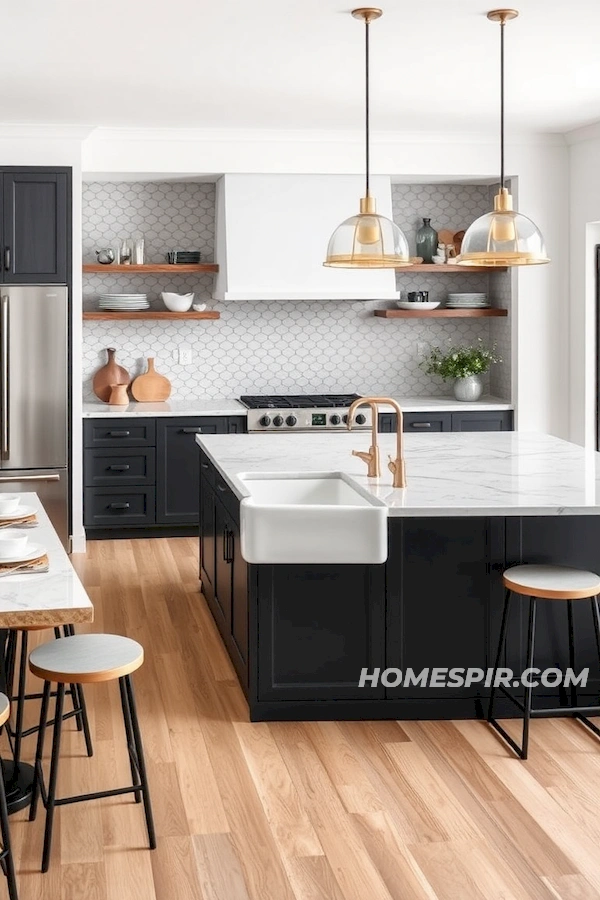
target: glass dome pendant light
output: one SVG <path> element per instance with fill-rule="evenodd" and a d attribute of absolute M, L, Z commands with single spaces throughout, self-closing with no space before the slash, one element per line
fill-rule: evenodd
<path fill-rule="evenodd" d="M 365 269 L 374 268 L 396 268 L 410 265 L 408 245 L 405 235 L 394 222 L 376 213 L 376 202 L 370 193 L 370 138 L 369 27 L 371 22 L 381 17 L 383 10 L 375 8 L 357 8 L 352 11 L 352 16 L 364 22 L 365 26 L 365 151 L 366 165 L 365 196 L 360 199 L 360 212 L 341 223 L 333 233 L 328 244 L 325 266 L 332 267 Z"/>
<path fill-rule="evenodd" d="M 549 262 L 542 234 L 531 219 L 513 210 L 513 197 L 505 186 L 504 155 L 504 32 L 506 22 L 518 16 L 518 11 L 513 9 L 497 9 L 486 14 L 489 20 L 500 23 L 500 125 L 500 188 L 494 199 L 494 211 L 478 218 L 466 231 L 457 263 L 462 266 L 514 266 L 544 264 Z"/>

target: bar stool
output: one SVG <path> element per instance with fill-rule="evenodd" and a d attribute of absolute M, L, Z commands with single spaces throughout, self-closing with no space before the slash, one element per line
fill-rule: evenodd
<path fill-rule="evenodd" d="M 48 630 L 53 626 L 47 625 L 37 626 L 23 626 L 18 629 L 10 629 L 8 636 L 5 665 L 7 691 L 11 705 L 11 712 L 15 712 L 15 723 L 13 728 L 10 717 L 6 723 L 6 730 L 12 745 L 13 755 L 16 766 L 20 763 L 22 739 L 38 731 L 38 724 L 26 729 L 22 728 L 26 701 L 42 699 L 42 692 L 26 694 L 26 682 L 29 632 Z M 67 694 L 72 698 L 73 710 L 63 714 L 63 720 L 75 717 L 78 731 L 83 731 L 88 757 L 93 756 L 93 746 L 91 738 L 83 689 L 80 685 L 70 684 Z M 65 637 L 74 635 L 74 625 L 63 625 L 63 633 Z M 62 638 L 60 627 L 54 627 L 55 639 Z M 18 682 L 16 694 L 14 690 L 15 676 L 18 659 Z"/>
<path fill-rule="evenodd" d="M 7 879 L 9 896 L 10 900 L 18 900 L 18 895 L 11 847 L 6 796 L 3 774 L 0 761 L 0 829 L 2 840 L 2 848 L 0 852 L 0 866 Z M 0 694 L 0 730 L 6 723 L 10 715 L 10 703 L 8 697 L 4 694 Z"/>
<path fill-rule="evenodd" d="M 81 634 L 55 640 L 35 648 L 30 655 L 29 664 L 31 672 L 44 680 L 31 806 L 29 820 L 35 820 L 40 793 L 46 810 L 45 834 L 42 861 L 42 872 L 49 868 L 55 806 L 130 793 L 135 793 L 136 803 L 143 799 L 150 849 L 156 849 L 156 840 L 149 789 L 131 676 L 143 663 L 144 653 L 141 644 L 124 636 L 109 634 Z M 56 792 L 65 692 L 65 685 L 105 682 L 118 679 L 121 703 L 133 785 L 57 799 Z M 44 780 L 42 762 L 45 733 L 48 724 L 54 725 L 50 770 L 47 791 Z M 54 723 L 47 722 L 52 682 L 57 683 Z"/>
<path fill-rule="evenodd" d="M 527 669 L 533 668 L 537 601 L 567 601 L 567 617 L 569 648 L 569 667 L 574 670 L 575 656 L 572 601 L 586 599 L 590 600 L 598 654 L 600 659 L 600 610 L 598 602 L 600 591 L 600 576 L 591 572 L 557 565 L 519 565 L 508 569 L 503 573 L 503 583 L 506 591 L 498 647 L 494 666 L 487 721 L 492 725 L 522 760 L 527 760 L 530 717 L 570 715 L 582 722 L 596 735 L 600 738 L 600 730 L 586 715 L 600 715 L 600 706 L 577 706 L 576 686 L 571 684 L 571 705 L 547 709 L 532 709 L 533 686 L 525 686 L 525 703 L 517 699 L 502 685 L 495 686 L 496 675 L 506 637 L 510 602 L 513 594 L 529 597 L 528 637 L 527 642 Z M 523 730 L 521 747 L 516 743 L 494 717 L 493 712 L 495 696 L 498 689 L 523 712 Z"/>

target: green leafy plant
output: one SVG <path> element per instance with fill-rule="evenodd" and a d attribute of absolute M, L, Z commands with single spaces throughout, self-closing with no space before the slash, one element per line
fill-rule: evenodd
<path fill-rule="evenodd" d="M 496 353 L 496 345 L 487 348 L 479 338 L 477 344 L 469 346 L 449 346 L 445 352 L 440 346 L 433 346 L 427 355 L 419 365 L 427 374 L 440 376 L 444 380 L 462 378 L 486 373 L 492 365 L 502 361 Z"/>

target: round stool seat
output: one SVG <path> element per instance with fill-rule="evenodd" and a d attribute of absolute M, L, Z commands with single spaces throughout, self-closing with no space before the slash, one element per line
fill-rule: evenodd
<path fill-rule="evenodd" d="M 8 697 L 4 694 L 0 692 L 0 727 L 4 725 L 8 719 L 10 714 L 10 703 Z"/>
<path fill-rule="evenodd" d="M 503 582 L 505 587 L 515 593 L 545 599 L 572 600 L 589 598 L 600 594 L 600 576 L 592 572 L 568 567 L 530 564 L 517 566 L 507 569 L 503 574 Z"/>
<path fill-rule="evenodd" d="M 33 650 L 29 658 L 30 670 L 39 677 L 47 681 L 81 684 L 114 680 L 134 672 L 142 665 L 144 657 L 143 647 L 137 642 L 124 636 L 109 634 L 81 634 L 58 639 L 40 646 Z"/>

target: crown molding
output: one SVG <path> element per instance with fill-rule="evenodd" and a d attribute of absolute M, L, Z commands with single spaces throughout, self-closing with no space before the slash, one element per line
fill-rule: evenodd
<path fill-rule="evenodd" d="M 581 143 L 588 141 L 600 139 L 600 122 L 596 122 L 572 130 L 565 135 L 566 141 L 568 145 L 572 145 Z"/>
<path fill-rule="evenodd" d="M 327 144 L 364 144 L 363 131 L 243 129 L 156 128 L 118 128 L 98 127 L 92 131 L 88 138 L 89 142 L 131 142 L 234 143 Z M 449 145 L 472 144 L 489 146 L 498 143 L 497 130 L 491 132 L 472 132 L 430 131 L 416 132 L 372 131 L 372 143 L 382 145 L 403 145 L 420 144 Z M 557 133 L 513 132 L 507 140 L 507 144 L 516 145 L 565 146 L 565 136 Z"/>
<path fill-rule="evenodd" d="M 30 140 L 34 139 L 47 140 L 60 140 L 83 141 L 88 138 L 94 130 L 93 126 L 57 125 L 18 123 L 0 123 L 0 140 Z"/>

